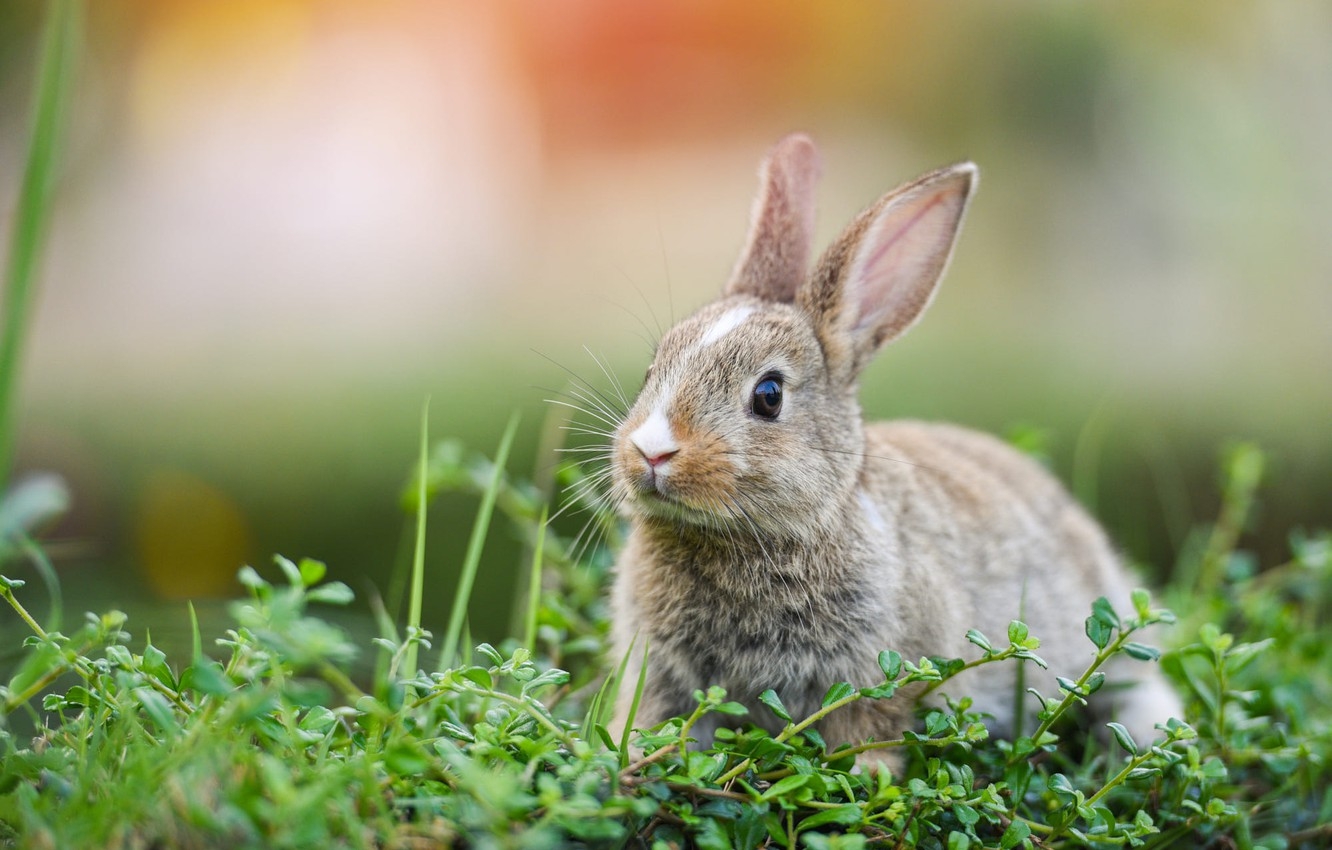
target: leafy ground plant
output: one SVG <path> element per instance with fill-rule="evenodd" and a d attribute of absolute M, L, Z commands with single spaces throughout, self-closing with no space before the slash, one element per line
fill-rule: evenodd
<path fill-rule="evenodd" d="M 947 698 L 921 711 L 919 728 L 900 739 L 829 750 L 813 727 L 819 718 L 859 700 L 892 699 L 907 684 L 947 693 L 949 679 L 970 665 L 1039 663 L 1039 640 L 1015 621 L 1002 642 L 973 631 L 974 658 L 908 660 L 885 648 L 881 681 L 860 687 L 832 682 L 821 708 L 809 717 L 792 717 L 773 691 L 762 699 L 788 725 L 775 736 L 750 725 L 720 733 L 712 750 L 690 749 L 690 730 L 707 712 L 743 713 L 719 688 L 698 693 L 694 712 L 619 741 L 605 731 L 606 692 L 589 663 L 605 622 L 597 593 L 605 557 L 572 558 L 573 542 L 543 528 L 535 490 L 509 481 L 493 462 L 446 442 L 435 447 L 408 489 L 428 494 L 451 488 L 481 492 L 536 548 L 535 600 L 518 639 L 451 657 L 434 673 L 406 660 L 430 656 L 431 634 L 415 626 L 357 645 L 312 608 L 351 601 L 347 586 L 325 581 L 322 563 L 278 558 L 271 576 L 246 568 L 239 576 L 249 595 L 232 606 L 233 626 L 210 643 L 196 629 L 190 657 L 171 660 L 115 612 L 89 616 L 70 634 L 49 630 L 28 610 L 22 580 L 4 578 L 0 594 L 29 632 L 23 661 L 0 695 L 8 721 L 0 736 L 0 829 L 10 847 L 545 847 L 573 845 L 679 847 L 902 847 L 976 848 L 1115 846 L 1317 847 L 1332 839 L 1329 608 L 1332 604 L 1332 544 L 1327 536 L 1294 536 L 1291 561 L 1250 575 L 1228 575 L 1243 562 L 1228 535 L 1204 534 L 1194 558 L 1219 559 L 1223 579 L 1178 619 L 1185 645 L 1163 659 L 1189 701 L 1188 717 L 1168 723 L 1156 743 L 1135 741 L 1114 723 L 1103 737 L 1087 733 L 1080 703 L 1106 682 L 1104 663 L 1122 653 L 1150 660 L 1157 652 L 1132 640 L 1139 628 L 1174 616 L 1137 596 L 1134 611 L 1116 612 L 1099 602 L 1087 616 L 1088 668 L 1066 672 L 1058 693 L 1040 695 L 1040 725 L 1016 741 L 994 740 L 966 697 Z M 907 753 L 902 776 L 856 770 L 856 753 L 886 746 Z M 379 660 L 371 681 L 355 682 L 344 671 L 353 657 L 367 653 Z M 1225 512 L 1253 495 L 1234 490 L 1244 464 L 1231 454 Z"/>

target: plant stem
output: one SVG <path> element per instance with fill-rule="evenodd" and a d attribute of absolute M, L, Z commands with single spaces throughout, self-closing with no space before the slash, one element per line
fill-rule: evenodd
<path fill-rule="evenodd" d="M 858 690 L 844 697 L 825 705 L 798 724 L 789 724 L 773 739 L 779 743 L 783 743 L 836 710 L 859 700 L 863 697 Z M 747 758 L 717 779 L 717 784 L 724 785 L 736 779 L 753 766 L 753 758 Z"/>
<path fill-rule="evenodd" d="M 47 632 L 36 621 L 14 595 L 12 589 L 7 587 L 0 587 L 0 593 L 35 634 L 44 641 L 49 640 Z"/>
<path fill-rule="evenodd" d="M 1132 633 L 1137 630 L 1135 625 L 1125 629 L 1121 629 L 1115 640 L 1099 651 L 1091 663 L 1075 683 L 1074 689 L 1067 692 L 1055 709 L 1039 725 L 1030 738 L 1034 742 L 1039 742 L 1053 724 L 1076 701 L 1084 698 L 1078 693 L 1083 691 L 1087 683 L 1100 667 L 1111 657 L 1117 653 Z M 1010 758 L 1009 765 L 1018 759 Z"/>

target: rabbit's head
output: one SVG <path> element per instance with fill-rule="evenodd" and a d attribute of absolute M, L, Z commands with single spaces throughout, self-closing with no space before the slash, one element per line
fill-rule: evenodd
<path fill-rule="evenodd" d="M 720 299 L 671 328 L 661 340 L 639 396 L 613 436 L 612 473 L 617 497 L 632 515 L 648 522 L 684 524 L 725 534 L 797 540 L 826 525 L 855 484 L 864 447 L 856 383 L 858 374 L 880 348 L 906 331 L 925 310 L 948 261 L 977 172 L 970 162 L 934 171 L 889 193 L 858 216 L 809 271 L 819 157 L 808 136 L 791 135 L 778 144 L 764 161 L 746 244 Z"/>

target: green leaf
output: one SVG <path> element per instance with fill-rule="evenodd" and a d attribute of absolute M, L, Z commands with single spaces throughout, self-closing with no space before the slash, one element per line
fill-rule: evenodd
<path fill-rule="evenodd" d="M 870 699 L 883 699 L 892 698 L 899 685 L 893 681 L 889 681 L 877 686 L 867 688 L 863 688 L 859 691 L 863 697 Z"/>
<path fill-rule="evenodd" d="M 781 779 L 764 792 L 761 796 L 761 800 L 772 800 L 786 796 L 808 784 L 813 777 L 808 774 L 795 774 Z"/>
<path fill-rule="evenodd" d="M 181 689 L 194 690 L 204 695 L 215 696 L 222 696 L 231 692 L 236 687 L 226 675 L 223 666 L 218 662 L 207 658 L 203 658 L 183 670 L 180 679 Z"/>
<path fill-rule="evenodd" d="M 947 850 L 968 850 L 971 845 L 971 840 L 969 836 L 962 832 L 954 830 L 949 833 L 947 844 Z"/>
<path fill-rule="evenodd" d="M 274 555 L 274 561 L 284 574 L 290 584 L 294 587 L 299 587 L 302 583 L 302 579 L 300 571 L 296 565 L 289 559 L 280 555 Z"/>
<path fill-rule="evenodd" d="M 1026 641 L 1029 635 L 1029 629 L 1026 623 L 1019 620 L 1014 620 L 1010 622 L 1008 629 L 1008 637 L 1010 644 L 1014 644 L 1021 645 Z"/>
<path fill-rule="evenodd" d="M 1085 622 L 1085 634 L 1098 649 L 1104 649 L 1109 643 L 1113 635 L 1114 627 L 1093 615 L 1088 617 Z"/>
<path fill-rule="evenodd" d="M 980 818 L 980 814 L 976 809 L 969 805 L 959 803 L 952 806 L 952 811 L 958 821 L 968 828 L 973 827 L 977 824 Z"/>
<path fill-rule="evenodd" d="M 878 658 L 879 665 L 885 676 L 888 681 L 893 681 L 897 679 L 900 674 L 903 664 L 903 660 L 901 655 L 895 651 L 891 650 L 886 650 L 879 653 Z"/>
<path fill-rule="evenodd" d="M 463 678 L 472 682 L 487 690 L 493 688 L 493 680 L 489 671 L 485 668 L 475 666 L 462 669 L 459 673 Z"/>
<path fill-rule="evenodd" d="M 299 564 L 299 572 L 301 581 L 304 586 L 309 587 L 319 583 L 324 577 L 327 571 L 327 567 L 323 562 L 309 558 L 303 558 Z"/>
<path fill-rule="evenodd" d="M 764 705 L 777 717 L 781 720 L 788 723 L 792 722 L 792 718 L 775 691 L 771 689 L 767 689 L 758 696 L 759 701 Z"/>
<path fill-rule="evenodd" d="M 261 589 L 268 588 L 269 584 L 263 579 L 253 567 L 246 565 L 239 570 L 237 576 L 238 580 L 243 586 L 257 591 Z"/>
<path fill-rule="evenodd" d="M 1067 776 L 1062 773 L 1055 773 L 1048 779 L 1048 786 L 1051 791 L 1064 796 L 1074 796 L 1075 790 Z"/>
<path fill-rule="evenodd" d="M 801 821 L 798 828 L 802 831 L 830 824 L 847 826 L 861 822 L 865 813 L 859 805 L 853 803 L 849 803 L 830 809 L 823 810 Z"/>
<path fill-rule="evenodd" d="M 1145 661 L 1154 661 L 1159 660 L 1161 654 L 1159 649 L 1136 642 L 1127 642 L 1122 647 L 1124 652 L 1134 659 Z"/>
<path fill-rule="evenodd" d="M 1131 593 L 1131 600 L 1137 616 L 1141 620 L 1145 621 L 1150 619 L 1150 604 L 1151 600 L 1148 591 L 1142 588 L 1135 588 Z"/>
<path fill-rule="evenodd" d="M 354 593 L 350 587 L 342 582 L 336 581 L 313 587 L 307 591 L 306 598 L 311 602 L 315 602 L 334 605 L 346 605 L 353 601 Z"/>
<path fill-rule="evenodd" d="M 838 682 L 831 686 L 825 694 L 821 703 L 822 707 L 827 707 L 852 695 L 857 693 L 857 689 L 847 682 Z"/>
<path fill-rule="evenodd" d="M 175 678 L 166 662 L 166 657 L 164 653 L 153 645 L 149 644 L 144 649 L 141 666 L 142 671 L 173 690 L 176 686 Z"/>
<path fill-rule="evenodd" d="M 1121 747 L 1131 755 L 1136 755 L 1139 753 L 1138 746 L 1124 725 L 1117 722 L 1111 722 L 1106 724 L 1111 730 L 1116 740 Z"/>
<path fill-rule="evenodd" d="M 1031 832 L 1030 828 L 1025 821 L 1019 820 L 1013 820 L 1000 838 L 1000 847 L 1004 850 L 1009 850 L 1030 837 Z"/>
<path fill-rule="evenodd" d="M 765 802 L 754 805 L 747 805 L 735 823 L 734 839 L 736 850 L 754 850 L 767 841 L 768 835 L 766 823 L 769 808 Z"/>
<path fill-rule="evenodd" d="M 987 653 L 993 652 L 993 648 L 991 644 L 984 634 L 975 628 L 967 630 L 966 639 Z"/>
<path fill-rule="evenodd" d="M 140 687 L 133 689 L 132 693 L 135 699 L 143 708 L 145 712 L 162 733 L 175 733 L 179 728 L 171 703 L 162 695 L 148 687 Z"/>
<path fill-rule="evenodd" d="M 522 689 L 524 693 L 543 687 L 553 685 L 561 685 L 569 682 L 570 676 L 566 671 L 556 668 L 550 668 L 525 683 Z"/>

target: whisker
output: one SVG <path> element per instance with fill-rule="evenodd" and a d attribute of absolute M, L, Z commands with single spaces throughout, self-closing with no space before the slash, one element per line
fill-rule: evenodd
<path fill-rule="evenodd" d="M 568 374 L 574 380 L 576 384 L 580 384 L 588 390 L 595 394 L 612 409 L 617 409 L 613 400 L 609 398 L 594 386 L 588 382 L 575 372 L 557 361 L 538 351 L 534 350 L 537 354 L 550 362 Z M 626 411 L 620 410 L 622 416 Z"/>
<path fill-rule="evenodd" d="M 545 402 L 568 408 L 592 417 L 607 424 L 613 428 L 618 427 L 618 423 L 579 406 L 559 399 L 547 398 Z"/>
<path fill-rule="evenodd" d="M 576 387 L 571 386 L 568 391 L 555 390 L 548 388 L 540 388 L 545 391 L 566 400 L 565 404 L 588 416 L 592 416 L 608 424 L 616 423 L 623 418 L 623 414 L 588 396 Z M 561 403 L 560 399 L 546 398 L 547 403 Z"/>
<path fill-rule="evenodd" d="M 586 346 L 583 346 L 584 350 L 594 361 L 598 366 L 603 374 L 611 384 L 623 409 L 627 411 L 630 405 L 623 387 L 619 380 L 609 368 L 606 363 Z"/>
<path fill-rule="evenodd" d="M 936 472 L 943 472 L 939 468 L 894 457 L 832 448 L 811 444 L 810 448 L 828 453 L 845 455 L 871 459 L 883 460 L 911 466 Z"/>

